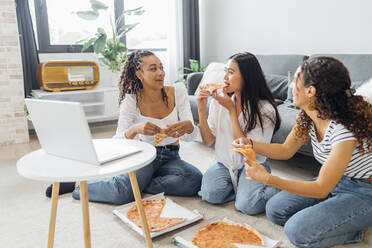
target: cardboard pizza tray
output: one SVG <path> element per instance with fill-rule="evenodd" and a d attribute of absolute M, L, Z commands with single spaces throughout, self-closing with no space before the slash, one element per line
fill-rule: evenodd
<path fill-rule="evenodd" d="M 183 222 L 171 227 L 155 232 L 150 232 L 151 237 L 153 238 L 177 229 L 195 222 L 202 219 L 204 217 L 196 211 L 194 212 L 189 210 L 177 204 L 170 199 L 165 197 L 163 192 L 143 199 L 141 200 L 158 200 L 165 199 L 165 203 L 164 207 L 160 216 L 162 217 L 179 218 L 186 218 L 186 221 Z M 113 210 L 113 214 L 120 218 L 124 223 L 128 224 L 131 228 L 144 237 L 143 230 L 127 218 L 126 214 L 129 209 L 136 203 L 134 202 L 121 206 Z"/>
<path fill-rule="evenodd" d="M 178 233 L 171 238 L 172 243 L 176 246 L 182 248 L 198 248 L 198 247 L 192 244 L 192 239 L 196 231 L 200 228 L 210 223 L 218 221 L 222 221 L 233 224 L 245 224 L 232 221 L 227 218 L 221 218 L 215 217 L 208 220 L 209 221 L 204 221 L 185 230 L 179 233 Z M 246 245 L 244 244 L 233 244 L 235 245 L 239 248 L 275 248 L 279 247 L 281 241 L 277 241 L 273 240 L 266 236 L 259 233 L 262 238 L 264 242 L 265 246 Z"/>

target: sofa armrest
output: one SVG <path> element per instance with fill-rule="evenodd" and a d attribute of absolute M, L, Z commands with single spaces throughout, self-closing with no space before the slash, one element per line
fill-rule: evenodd
<path fill-rule="evenodd" d="M 188 74 L 186 81 L 187 81 L 188 94 L 191 95 L 193 95 L 195 92 L 202 78 L 203 74 L 203 72 L 196 72 Z"/>

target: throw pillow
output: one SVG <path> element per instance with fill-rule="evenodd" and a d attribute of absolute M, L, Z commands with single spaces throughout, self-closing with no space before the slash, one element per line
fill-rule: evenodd
<path fill-rule="evenodd" d="M 363 96 L 366 100 L 372 103 L 372 77 L 371 79 L 363 84 L 358 88 L 356 89 L 356 93 L 354 94 Z"/>
<path fill-rule="evenodd" d="M 287 97 L 287 91 L 288 81 L 288 77 L 286 76 L 274 74 L 265 74 L 265 76 L 266 82 L 271 91 L 274 96 L 275 99 L 279 99 L 284 101 Z"/>
<path fill-rule="evenodd" d="M 286 101 L 289 102 L 293 103 L 291 102 L 293 102 L 293 97 L 292 90 L 289 86 L 292 82 L 294 78 L 294 76 L 292 72 L 290 71 L 288 71 L 288 74 L 287 78 L 288 82 L 287 87 L 287 97 Z"/>
<path fill-rule="evenodd" d="M 223 63 L 211 62 L 213 63 L 210 63 L 203 74 L 203 76 L 199 84 L 199 86 L 202 86 L 209 83 L 218 84 L 223 84 L 224 82 L 224 77 L 225 71 L 224 73 L 225 64 Z M 199 92 L 199 87 L 198 87 L 195 92 L 194 95 L 197 95 Z"/>

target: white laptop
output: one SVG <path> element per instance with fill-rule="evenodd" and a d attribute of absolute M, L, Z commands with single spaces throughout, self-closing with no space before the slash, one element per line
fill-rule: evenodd
<path fill-rule="evenodd" d="M 141 148 L 129 145 L 119 140 L 113 145 L 108 146 L 101 142 L 92 142 L 91 134 L 85 116 L 82 105 L 78 102 L 70 102 L 33 99 L 25 99 L 26 105 L 32 122 L 37 134 L 40 143 L 45 152 L 53 155 L 98 165 L 136 153 L 142 150 Z"/>

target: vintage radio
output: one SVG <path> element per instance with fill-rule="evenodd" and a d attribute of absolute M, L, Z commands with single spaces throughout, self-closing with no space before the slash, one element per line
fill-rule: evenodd
<path fill-rule="evenodd" d="M 99 71 L 97 63 L 93 61 L 47 61 L 39 64 L 37 70 L 37 77 L 38 85 L 44 89 L 44 90 L 56 92 L 67 90 L 74 90 L 91 89 L 97 86 L 99 81 Z"/>

